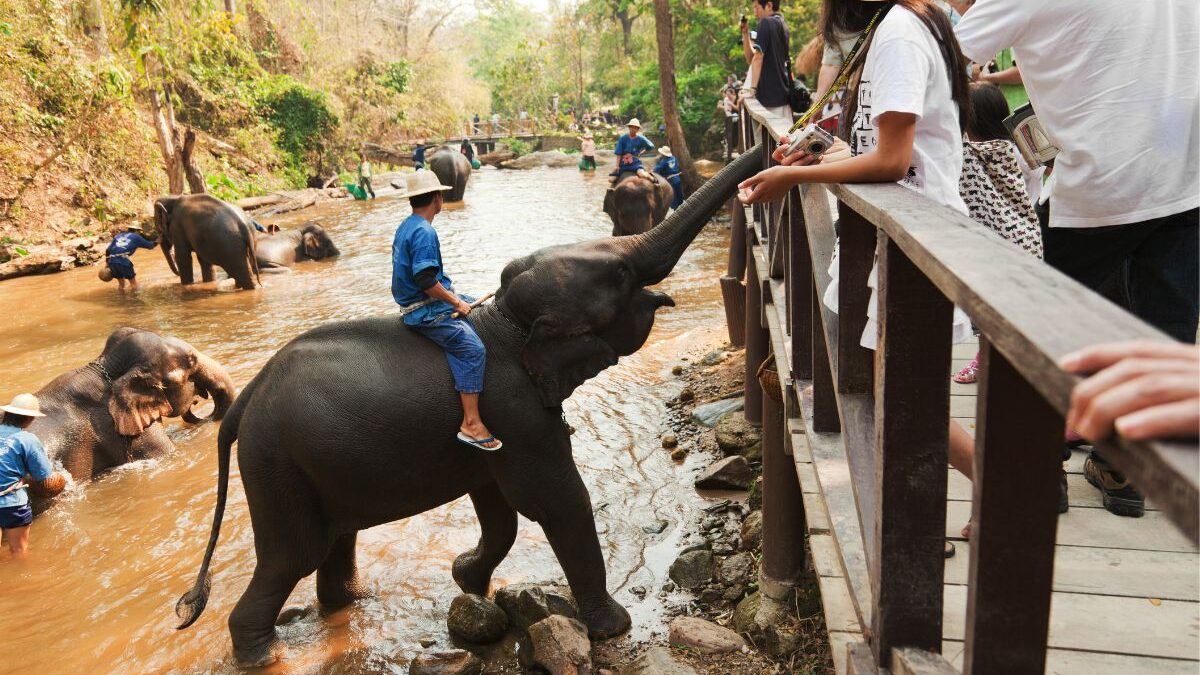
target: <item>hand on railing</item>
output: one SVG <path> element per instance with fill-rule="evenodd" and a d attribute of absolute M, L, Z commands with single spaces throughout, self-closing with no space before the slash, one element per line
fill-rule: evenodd
<path fill-rule="evenodd" d="M 1087 439 L 1102 440 L 1112 435 L 1114 429 L 1125 439 L 1200 438 L 1200 347 L 1171 342 L 1133 341 L 1096 345 L 1063 357 L 1059 365 L 1070 372 L 1092 375 L 1074 387 L 1067 419 L 1068 426 Z"/>

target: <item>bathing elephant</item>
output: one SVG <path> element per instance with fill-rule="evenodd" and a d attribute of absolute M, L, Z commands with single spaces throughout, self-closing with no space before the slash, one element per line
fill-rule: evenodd
<path fill-rule="evenodd" d="M 657 185 L 630 172 L 624 173 L 616 186 L 606 192 L 603 208 L 604 212 L 609 215 L 613 223 L 613 236 L 620 236 L 644 233 L 662 222 L 668 211 L 674 196 L 673 189 L 665 177 L 658 176 Z"/>
<path fill-rule="evenodd" d="M 429 167 L 437 176 L 441 184 L 451 187 L 451 190 L 445 192 L 445 202 L 451 202 L 463 201 L 466 186 L 472 171 L 471 163 L 460 151 L 457 147 L 449 145 L 442 145 L 427 153 L 427 163 Z"/>
<path fill-rule="evenodd" d="M 194 252 L 201 266 L 202 281 L 213 281 L 213 265 L 219 266 L 236 282 L 238 288 L 249 290 L 255 288 L 259 272 L 255 257 L 254 229 L 240 208 L 206 194 L 162 196 L 155 203 L 155 217 L 161 237 L 161 248 L 169 266 L 185 285 L 195 283 L 191 257 Z M 173 259 L 171 253 L 172 246 L 175 250 Z"/>
<path fill-rule="evenodd" d="M 263 271 L 288 268 L 298 262 L 308 260 L 319 260 L 340 255 L 339 251 L 322 227 L 314 223 L 306 223 L 300 229 L 280 231 L 272 234 L 260 233 L 256 235 L 256 259 L 258 267 Z"/>
<path fill-rule="evenodd" d="M 570 435 L 562 414 L 562 402 L 585 381 L 641 348 L 651 331 L 657 309 L 674 304 L 670 297 L 647 288 L 663 281 L 708 220 L 761 165 L 761 156 L 749 151 L 700 188 L 664 223 L 647 233 L 545 248 L 507 264 L 494 302 L 471 312 L 470 319 L 487 349 L 485 384 L 480 403 L 483 419 L 505 446 L 492 454 L 462 444 L 455 437 L 462 413 L 443 351 L 433 343 L 405 326 L 398 315 L 334 322 L 302 334 L 277 352 L 241 393 L 221 425 L 218 442 L 217 505 L 210 537 L 195 585 L 176 603 L 182 629 L 197 621 L 209 598 L 211 564 L 227 499 L 232 444 L 238 442 L 238 462 L 254 529 L 256 566 L 248 586 L 228 618 L 235 656 L 243 665 L 274 662 L 284 647 L 275 630 L 276 617 L 298 580 L 316 571 L 317 600 L 327 609 L 345 606 L 363 594 L 354 556 L 358 531 L 418 514 L 469 494 L 483 530 L 477 546 L 456 558 L 451 575 L 463 591 L 486 594 L 493 571 L 514 544 L 519 513 L 540 524 L 563 569 L 591 637 L 603 640 L 626 631 L 630 614 L 610 596 L 589 494 L 573 461 Z"/>
<path fill-rule="evenodd" d="M 231 378 L 219 364 L 184 341 L 145 330 L 125 327 L 111 333 L 100 355 L 89 364 L 58 376 L 36 393 L 46 417 L 37 418 L 28 430 L 42 440 L 51 461 L 59 460 L 75 482 L 85 482 L 107 470 L 128 462 L 169 452 L 175 448 L 159 421 L 166 417 L 181 417 L 190 423 L 203 421 L 190 410 L 197 396 L 214 399 L 213 419 L 222 419 L 237 394 Z M 49 504 L 49 495 L 33 486 L 34 512 L 43 511 Z"/>

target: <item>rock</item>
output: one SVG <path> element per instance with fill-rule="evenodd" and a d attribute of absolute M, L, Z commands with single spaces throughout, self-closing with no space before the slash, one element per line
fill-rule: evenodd
<path fill-rule="evenodd" d="M 678 396 L 678 400 L 682 403 L 686 403 L 690 402 L 695 399 L 695 394 L 693 390 L 688 387 L 684 387 Z"/>
<path fill-rule="evenodd" d="M 751 512 L 745 519 L 742 524 L 740 535 L 741 548 L 746 551 L 756 550 L 761 546 L 763 521 L 762 520 L 762 512 L 757 510 Z"/>
<path fill-rule="evenodd" d="M 553 675 L 589 675 L 593 672 L 590 654 L 591 646 L 585 625 L 576 619 L 555 615 L 529 626 L 530 640 L 532 644 L 534 661 L 549 671 Z"/>
<path fill-rule="evenodd" d="M 427 638 L 420 638 L 419 642 L 422 648 L 428 648 L 436 644 L 437 640 L 433 638 L 425 637 Z"/>
<path fill-rule="evenodd" d="M 648 593 L 648 589 L 643 586 L 635 586 L 630 588 L 630 592 L 634 595 L 640 599 L 644 599 Z"/>
<path fill-rule="evenodd" d="M 741 452 L 742 456 L 746 458 L 751 464 L 761 464 L 762 460 L 762 443 L 759 441 Z"/>
<path fill-rule="evenodd" d="M 682 375 L 684 370 L 681 365 L 677 365 L 672 368 L 671 373 L 676 376 Z"/>
<path fill-rule="evenodd" d="M 409 675 L 480 675 L 483 671 L 484 664 L 479 658 L 469 652 L 462 650 L 450 650 L 446 651 L 424 654 L 420 654 L 412 659 L 409 669 Z"/>
<path fill-rule="evenodd" d="M 712 366 L 722 362 L 728 357 L 728 353 L 723 350 L 717 349 L 719 350 L 714 350 L 705 355 L 700 361 L 701 365 L 708 366 Z"/>
<path fill-rule="evenodd" d="M 643 531 L 648 534 L 661 534 L 666 528 L 670 524 L 666 521 L 659 520 L 651 525 L 642 526 Z"/>
<path fill-rule="evenodd" d="M 762 510 L 762 479 L 760 475 L 754 482 L 750 488 L 750 492 L 747 501 L 749 507 L 753 510 Z"/>
<path fill-rule="evenodd" d="M 681 448 L 676 448 L 671 451 L 671 456 L 672 460 L 677 461 L 682 461 L 687 457 L 688 453 L 687 449 Z"/>
<path fill-rule="evenodd" d="M 713 574 L 714 560 L 712 553 L 705 549 L 682 553 L 671 566 L 669 570 L 669 576 L 680 588 L 691 589 L 699 587 L 711 580 Z"/>
<path fill-rule="evenodd" d="M 674 448 L 678 445 L 678 441 L 677 437 L 673 434 L 668 434 L 663 436 L 662 441 L 662 447 L 669 450 Z"/>
<path fill-rule="evenodd" d="M 732 412 L 724 415 L 718 420 L 715 426 L 715 436 L 717 444 L 726 455 L 739 454 L 756 443 L 761 442 L 761 431 L 747 421 L 741 412 Z"/>
<path fill-rule="evenodd" d="M 753 579 L 754 565 L 754 558 L 748 553 L 742 552 L 730 556 L 720 562 L 717 577 L 720 582 L 726 586 L 743 588 Z"/>
<path fill-rule="evenodd" d="M 732 504 L 731 500 L 723 499 L 702 509 L 707 513 L 716 513 L 727 510 Z"/>
<path fill-rule="evenodd" d="M 714 544 L 712 548 L 713 552 L 718 555 L 728 555 L 734 553 L 735 549 L 734 546 L 726 542 L 721 541 Z"/>
<path fill-rule="evenodd" d="M 744 639 L 734 631 L 711 622 L 695 617 L 679 617 L 670 622 L 669 637 L 671 645 L 686 648 L 702 654 L 722 654 L 740 650 L 745 644 Z"/>
<path fill-rule="evenodd" d="M 744 406 L 744 397 L 724 399 L 697 406 L 692 410 L 691 419 L 695 424 L 710 428 L 714 426 L 718 420 L 729 413 L 742 410 Z"/>
<path fill-rule="evenodd" d="M 709 466 L 705 471 L 695 482 L 695 487 L 702 489 L 729 489 L 748 490 L 754 482 L 755 476 L 746 459 L 738 454 L 718 461 Z"/>
<path fill-rule="evenodd" d="M 779 659 L 785 659 L 799 649 L 802 637 L 799 631 L 793 628 L 776 625 L 768 628 L 766 632 L 765 649 L 772 656 Z"/>
<path fill-rule="evenodd" d="M 537 151 L 501 162 L 501 168 L 510 169 L 529 169 L 541 167 L 557 168 L 576 167 L 580 160 L 580 155 L 563 153 L 556 150 L 547 150 L 545 151 Z"/>
<path fill-rule="evenodd" d="M 665 647 L 652 647 L 628 665 L 621 669 L 621 675 L 698 675 L 697 671 L 687 665 L 679 663 L 671 654 L 669 649 Z"/>
<path fill-rule="evenodd" d="M 669 593 L 675 591 L 676 585 L 672 582 L 665 582 L 662 587 L 662 590 Z"/>
<path fill-rule="evenodd" d="M 0 265 L 0 280 L 24 276 L 53 273 L 73 268 L 75 264 L 75 258 L 56 252 L 32 252 L 27 255 L 15 257 Z"/>
<path fill-rule="evenodd" d="M 752 633 L 755 626 L 755 619 L 760 603 L 760 592 L 754 592 L 743 599 L 739 602 L 734 611 L 732 617 L 732 624 L 735 630 L 739 633 Z"/>
<path fill-rule="evenodd" d="M 450 633 L 471 643 L 486 644 L 499 640 L 505 633 L 509 625 L 509 620 L 505 612 L 493 602 L 481 596 L 472 594 L 461 594 L 452 601 L 447 621 Z"/>
<path fill-rule="evenodd" d="M 579 617 L 570 590 L 551 585 L 521 583 L 502 587 L 495 594 L 496 603 L 508 617 L 511 624 L 519 629 L 526 629 L 531 625 L 554 615 L 559 615 L 574 618 Z"/>

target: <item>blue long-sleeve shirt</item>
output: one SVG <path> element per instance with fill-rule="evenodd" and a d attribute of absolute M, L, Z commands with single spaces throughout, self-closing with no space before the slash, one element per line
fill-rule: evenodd
<path fill-rule="evenodd" d="M 107 248 L 105 253 L 108 264 L 112 266 L 133 268 L 131 257 L 138 248 L 152 249 L 156 247 L 156 242 L 147 239 L 136 232 L 125 232 L 117 235 Z"/>
<path fill-rule="evenodd" d="M 13 426 L 0 424 L 0 491 L 18 482 L 28 473 L 34 480 L 43 481 L 55 473 L 40 440 L 33 434 Z M 17 489 L 0 497 L 0 507 L 22 506 L 30 501 L 25 489 Z"/>

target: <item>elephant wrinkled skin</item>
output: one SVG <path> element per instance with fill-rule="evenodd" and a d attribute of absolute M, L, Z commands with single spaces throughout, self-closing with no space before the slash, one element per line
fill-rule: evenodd
<path fill-rule="evenodd" d="M 314 223 L 307 223 L 298 230 L 286 230 L 271 234 L 259 233 L 256 237 L 256 258 L 259 268 L 263 271 L 290 267 L 297 262 L 309 260 L 319 260 L 340 255 L 339 251 L 322 227 Z"/>
<path fill-rule="evenodd" d="M 462 414 L 443 351 L 392 316 L 331 323 L 305 333 L 281 349 L 245 388 L 222 423 L 218 441 L 218 491 L 213 527 L 196 583 L 175 606 L 183 629 L 197 620 L 207 603 L 211 562 L 226 501 L 232 444 L 238 442 L 238 461 L 254 528 L 257 567 L 228 621 L 236 658 L 245 665 L 275 661 L 284 647 L 275 630 L 275 619 L 298 580 L 316 571 L 318 600 L 328 609 L 344 606 L 363 594 L 354 558 L 357 531 L 417 514 L 469 494 L 483 530 L 478 546 L 455 559 L 452 578 L 466 592 L 485 594 L 493 571 L 515 542 L 518 512 L 540 524 L 561 565 L 591 636 L 601 640 L 624 632 L 631 625 L 628 613 L 610 595 L 588 492 L 576 468 L 561 405 L 577 386 L 641 347 L 649 336 L 657 309 L 675 304 L 667 295 L 646 288 L 663 281 L 707 221 L 734 193 L 738 182 L 754 174 L 761 160 L 749 151 L 698 190 L 668 220 L 648 233 L 546 248 L 507 264 L 495 302 L 469 315 L 488 351 L 481 415 L 505 447 L 496 453 L 481 452 L 454 439 Z"/>
<path fill-rule="evenodd" d="M 192 253 L 196 255 L 204 282 L 214 281 L 213 265 L 219 266 L 235 281 L 239 289 L 250 290 L 255 288 L 259 271 L 255 256 L 256 245 L 253 228 L 242 210 L 233 205 L 206 194 L 163 196 L 155 201 L 154 212 L 161 239 L 161 248 L 169 266 L 185 286 L 194 283 Z M 170 253 L 175 248 L 174 259 Z"/>
<path fill-rule="evenodd" d="M 441 184 L 453 188 L 445 193 L 445 202 L 462 202 L 467 183 L 471 175 L 472 169 L 470 162 L 457 147 L 449 145 L 441 145 L 427 154 L 429 167 L 437 176 Z"/>
<path fill-rule="evenodd" d="M 666 216 L 674 196 L 673 189 L 665 177 L 657 175 L 657 184 L 634 173 L 623 173 L 616 187 L 607 191 L 604 200 L 603 209 L 613 222 L 613 236 L 622 236 L 643 233 L 660 224 Z"/>

